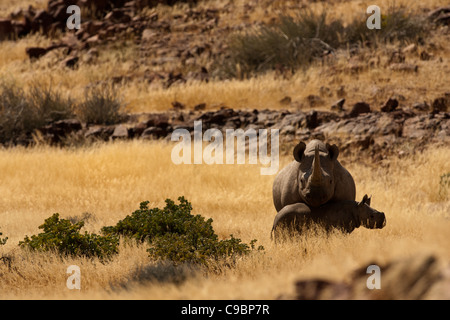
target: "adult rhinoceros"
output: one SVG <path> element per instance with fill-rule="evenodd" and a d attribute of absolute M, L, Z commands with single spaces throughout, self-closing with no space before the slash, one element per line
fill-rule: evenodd
<path fill-rule="evenodd" d="M 274 180 L 273 189 L 273 199 L 275 207 L 278 213 L 285 206 L 296 203 L 304 203 L 311 207 L 317 207 L 330 201 L 355 200 L 356 193 L 354 180 L 349 172 L 341 165 L 337 159 L 339 151 L 336 145 L 330 145 L 318 140 L 313 140 L 306 145 L 302 141 L 294 148 L 293 155 L 295 160 L 280 171 Z"/>

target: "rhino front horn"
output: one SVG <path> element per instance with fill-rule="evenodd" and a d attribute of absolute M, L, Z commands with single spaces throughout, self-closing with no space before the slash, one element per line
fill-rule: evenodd
<path fill-rule="evenodd" d="M 321 167 L 320 162 L 319 152 L 319 148 L 317 145 L 315 149 L 315 154 L 313 162 L 313 167 L 311 179 L 311 183 L 314 185 L 317 185 L 321 183 L 322 179 Z"/>

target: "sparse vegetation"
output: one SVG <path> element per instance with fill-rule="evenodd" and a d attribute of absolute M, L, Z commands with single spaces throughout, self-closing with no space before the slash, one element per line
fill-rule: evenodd
<path fill-rule="evenodd" d="M 74 102 L 69 98 L 64 98 L 60 92 L 51 86 L 42 86 L 35 83 L 31 85 L 28 92 L 25 91 L 14 82 L 2 81 L 0 84 L 0 142 L 4 143 L 13 140 L 22 134 L 26 133 L 30 133 L 53 121 L 70 118 L 73 114 Z"/>
<path fill-rule="evenodd" d="M 102 83 L 101 84 L 93 85 L 85 89 L 84 100 L 78 105 L 77 112 L 78 117 L 83 121 L 90 124 L 115 124 L 119 122 L 123 119 L 125 110 L 125 105 L 120 99 L 117 91 L 110 83 Z"/>
<path fill-rule="evenodd" d="M 427 28 L 425 21 L 417 16 L 412 15 L 403 8 L 391 6 L 388 12 L 382 15 L 381 29 L 369 30 L 366 25 L 366 19 L 360 18 L 354 20 L 346 26 L 341 19 L 331 19 L 327 17 L 326 10 L 316 13 L 309 9 L 303 9 L 294 17 L 286 15 L 282 15 L 278 18 L 278 22 L 270 26 L 265 25 L 254 28 L 250 31 L 231 35 L 229 39 L 229 59 L 224 63 L 220 63 L 219 70 L 227 77 L 247 78 L 270 70 L 282 70 L 286 69 L 294 72 L 298 69 L 307 67 L 314 61 L 334 52 L 338 49 L 346 49 L 363 45 L 375 47 L 394 41 L 404 42 L 409 41 L 419 41 Z"/>

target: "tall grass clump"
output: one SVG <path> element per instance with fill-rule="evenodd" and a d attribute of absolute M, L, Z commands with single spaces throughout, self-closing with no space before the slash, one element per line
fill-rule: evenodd
<path fill-rule="evenodd" d="M 123 120 L 126 107 L 119 97 L 117 92 L 111 84 L 103 83 L 90 86 L 85 90 L 84 100 L 78 105 L 77 112 L 78 117 L 83 121 L 89 124 L 104 124 L 109 125 L 118 123 Z"/>
<path fill-rule="evenodd" d="M 74 102 L 72 99 L 63 97 L 62 93 L 54 88 L 50 85 L 44 86 L 33 83 L 27 91 L 13 82 L 3 81 L 0 84 L 0 142 L 3 143 L 13 140 L 22 134 L 30 133 L 38 129 L 51 122 L 72 117 L 74 108 Z"/>
<path fill-rule="evenodd" d="M 367 45 L 375 46 L 395 41 L 418 41 L 424 34 L 427 28 L 425 20 L 409 13 L 403 8 L 391 6 L 386 13 L 381 15 L 381 29 L 368 29 L 366 24 L 367 16 L 357 18 L 347 25 L 340 19 L 330 19 L 324 11 L 316 13 L 309 9 L 303 9 L 294 17 L 286 15 L 281 15 L 276 23 L 270 26 L 266 25 L 253 28 L 249 31 L 232 34 L 228 40 L 228 50 L 226 59 L 216 66 L 217 73 L 224 77 L 248 78 L 257 74 L 276 69 L 289 70 L 293 72 L 299 69 L 308 67 L 313 62 L 321 59 L 339 49 L 345 49 Z"/>

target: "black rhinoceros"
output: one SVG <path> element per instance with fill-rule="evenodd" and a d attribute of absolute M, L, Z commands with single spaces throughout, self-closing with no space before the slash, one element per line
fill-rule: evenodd
<path fill-rule="evenodd" d="M 280 171 L 276 177 L 273 184 L 273 200 L 277 213 L 287 205 L 298 203 L 303 203 L 311 207 L 317 207 L 331 201 L 355 200 L 356 192 L 355 184 L 352 175 L 337 161 L 339 151 L 336 145 L 330 145 L 318 140 L 313 140 L 306 145 L 302 141 L 294 148 L 293 155 L 295 160 Z"/>

